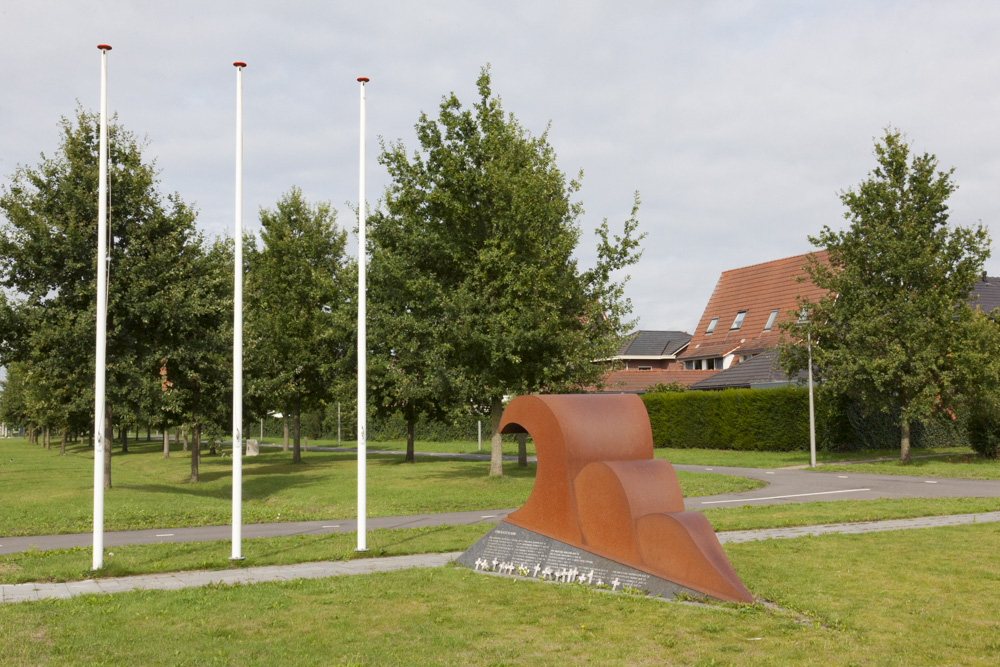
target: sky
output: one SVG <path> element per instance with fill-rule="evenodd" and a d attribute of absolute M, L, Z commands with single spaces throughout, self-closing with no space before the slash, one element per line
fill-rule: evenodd
<path fill-rule="evenodd" d="M 960 187 L 950 200 L 951 222 L 965 226 L 983 223 L 1000 238 L 1000 131 L 1000 46 L 1000 2 L 851 1 L 725 2 L 492 2 L 427 0 L 417 2 L 149 2 L 12 0 L 0 6 L 0 184 L 7 184 L 18 165 L 34 165 L 58 147 L 60 117 L 99 108 L 100 43 L 109 43 L 109 106 L 123 125 L 148 141 L 147 155 L 157 161 L 163 193 L 176 192 L 199 210 L 198 225 L 209 235 L 234 233 L 235 61 L 244 61 L 244 227 L 255 229 L 259 207 L 272 207 L 294 184 L 311 200 L 332 201 L 343 227 L 356 228 L 354 208 L 359 200 L 359 76 L 367 76 L 367 191 L 368 206 L 376 206 L 389 179 L 377 159 L 380 139 L 416 149 L 414 125 L 423 111 L 434 118 L 443 96 L 453 92 L 468 106 L 475 102 L 477 74 L 488 63 L 505 108 L 536 136 L 548 129 L 560 168 L 571 176 L 583 170 L 580 266 L 594 265 L 596 240 L 592 232 L 604 217 L 617 230 L 629 214 L 634 190 L 640 192 L 644 252 L 627 287 L 639 328 L 692 331 L 722 271 L 811 251 L 809 235 L 846 226 L 839 193 L 860 183 L 874 166 L 873 143 L 890 126 L 904 131 L 917 153 L 934 153 Z M 1000 275 L 999 253 L 985 264 L 990 275 Z"/>

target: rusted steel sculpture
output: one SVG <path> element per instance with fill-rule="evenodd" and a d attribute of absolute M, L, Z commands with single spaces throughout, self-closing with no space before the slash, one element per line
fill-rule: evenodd
<path fill-rule="evenodd" d="M 505 410 L 500 425 L 501 433 L 528 433 L 534 440 L 538 464 L 534 487 L 524 506 L 504 519 L 509 523 L 711 596 L 728 601 L 753 602 L 753 598 L 734 571 L 707 520 L 698 512 L 685 511 L 681 491 L 671 463 L 654 459 L 651 428 L 645 407 L 638 395 L 571 395 L 523 396 L 515 398 Z"/>

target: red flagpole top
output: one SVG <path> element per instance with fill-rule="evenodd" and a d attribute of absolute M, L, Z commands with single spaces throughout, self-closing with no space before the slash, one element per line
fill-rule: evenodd
<path fill-rule="evenodd" d="M 369 82 L 369 78 L 367 77 L 358 77 L 357 81 L 366 83 Z"/>
<path fill-rule="evenodd" d="M 236 67 L 245 67 L 247 66 L 245 62 L 238 61 L 233 63 L 233 65 Z"/>
<path fill-rule="evenodd" d="M 107 51 L 112 50 L 112 46 L 105 44 L 101 44 L 97 45 L 97 48 L 103 51 Z"/>

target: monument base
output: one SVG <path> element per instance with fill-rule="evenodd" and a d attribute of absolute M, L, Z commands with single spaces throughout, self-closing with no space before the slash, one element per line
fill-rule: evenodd
<path fill-rule="evenodd" d="M 666 598 L 687 594 L 703 598 L 704 594 L 653 575 L 506 522 L 502 520 L 455 561 L 471 569 L 507 575 L 606 588 L 617 591 L 627 588 Z"/>

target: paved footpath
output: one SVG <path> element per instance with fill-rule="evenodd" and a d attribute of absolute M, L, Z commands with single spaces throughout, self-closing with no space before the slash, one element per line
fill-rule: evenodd
<path fill-rule="evenodd" d="M 68 598 L 84 594 L 105 594 L 139 590 L 173 590 L 217 583 L 234 585 L 297 579 L 308 579 L 399 570 L 420 567 L 441 567 L 454 560 L 461 552 L 294 564 L 245 568 L 217 571 L 191 571 L 109 578 L 61 583 L 33 583 L 0 585 L 0 603 L 7 603 Z M 1000 511 L 980 514 L 971 514 L 859 523 L 836 524 L 744 531 L 729 531 L 716 534 L 722 544 L 759 540 L 795 538 L 804 536 L 837 533 L 855 534 L 882 531 L 1000 522 Z"/>

